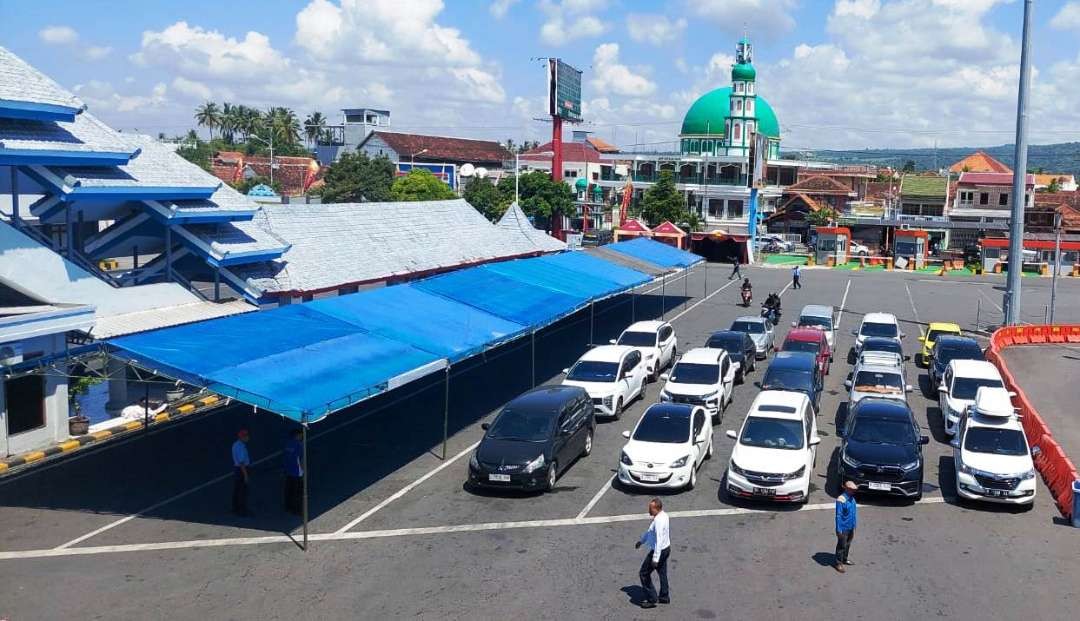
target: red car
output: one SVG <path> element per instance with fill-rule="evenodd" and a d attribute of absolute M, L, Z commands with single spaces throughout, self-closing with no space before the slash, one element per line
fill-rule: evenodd
<path fill-rule="evenodd" d="M 828 374 L 832 355 L 825 332 L 815 328 L 794 328 L 789 331 L 781 347 L 781 351 L 801 351 L 815 354 L 822 375 Z"/>

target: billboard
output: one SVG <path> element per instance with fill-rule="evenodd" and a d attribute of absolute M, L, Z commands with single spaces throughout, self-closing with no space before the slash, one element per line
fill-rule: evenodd
<path fill-rule="evenodd" d="M 548 86 L 549 114 L 571 122 L 578 122 L 582 121 L 581 108 L 581 78 L 582 72 L 558 59 L 548 59 Z"/>
<path fill-rule="evenodd" d="M 755 188 L 761 188 L 766 185 L 768 142 L 768 138 L 764 133 L 754 132 L 751 136 L 749 142 L 749 154 L 748 162 L 749 168 L 748 183 L 748 187 Z"/>

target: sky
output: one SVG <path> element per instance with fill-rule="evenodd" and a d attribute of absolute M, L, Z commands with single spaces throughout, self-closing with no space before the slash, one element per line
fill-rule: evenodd
<path fill-rule="evenodd" d="M 302 117 L 315 109 L 337 122 L 343 107 L 389 108 L 392 127 L 400 131 L 490 139 L 547 140 L 551 124 L 538 119 L 546 112 L 544 57 L 558 57 L 583 70 L 584 129 L 628 149 L 671 149 L 689 104 L 710 89 L 729 84 L 736 40 L 745 32 L 754 43 L 758 94 L 770 101 L 780 120 L 784 148 L 799 149 L 959 146 L 989 146 L 1013 142 L 1024 0 L 427 0 L 170 0 L 0 0 L 1 44 L 77 93 L 95 114 L 117 129 L 178 135 L 193 127 L 193 108 L 207 100 L 259 107 L 289 106 Z M 1036 0 L 1032 28 L 1031 141 L 1037 144 L 1080 140 L 1080 0 Z"/>

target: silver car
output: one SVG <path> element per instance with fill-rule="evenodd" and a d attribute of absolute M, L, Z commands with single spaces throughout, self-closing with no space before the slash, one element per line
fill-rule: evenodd
<path fill-rule="evenodd" d="M 849 409 L 855 405 L 860 399 L 867 397 L 874 397 L 894 399 L 907 403 L 907 394 L 913 390 L 912 386 L 906 383 L 906 375 L 902 366 L 870 362 L 857 364 L 849 379 L 845 380 L 845 387 L 849 389 Z"/>
<path fill-rule="evenodd" d="M 835 322 L 835 313 L 832 306 L 824 305 L 808 305 L 803 307 L 800 313 L 799 318 L 796 322 L 792 322 L 792 327 L 807 327 L 819 329 L 824 331 L 831 351 L 835 349 L 835 337 L 836 333 Z"/>
<path fill-rule="evenodd" d="M 774 337 L 774 327 L 768 319 L 758 316 L 743 316 L 738 318 L 732 323 L 730 330 L 748 334 L 754 342 L 756 357 L 758 360 L 767 358 L 769 352 L 775 350 Z"/>

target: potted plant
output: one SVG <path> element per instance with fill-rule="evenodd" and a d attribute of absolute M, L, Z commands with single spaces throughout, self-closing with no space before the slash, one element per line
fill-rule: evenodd
<path fill-rule="evenodd" d="M 80 376 L 70 383 L 68 388 L 69 410 L 75 414 L 69 417 L 69 434 L 73 436 L 86 435 L 89 431 L 89 425 L 90 419 L 81 413 L 81 405 L 78 400 L 79 396 L 87 393 L 91 387 L 103 381 L 103 378 L 84 376 Z"/>
<path fill-rule="evenodd" d="M 177 381 L 172 388 L 165 391 L 165 399 L 167 403 L 172 403 L 181 399 L 184 395 L 185 391 L 180 381 Z"/>

